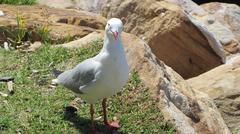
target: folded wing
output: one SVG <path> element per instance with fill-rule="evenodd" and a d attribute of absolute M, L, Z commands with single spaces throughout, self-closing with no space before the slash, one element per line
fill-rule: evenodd
<path fill-rule="evenodd" d="M 78 94 L 84 94 L 84 93 L 81 89 L 94 83 L 97 79 L 96 75 L 97 75 L 99 70 L 98 67 L 99 66 L 97 62 L 92 60 L 93 59 L 87 59 L 79 64 L 74 68 L 70 70 L 64 72 L 58 76 L 58 80 L 60 84 L 70 89 L 74 92 Z"/>

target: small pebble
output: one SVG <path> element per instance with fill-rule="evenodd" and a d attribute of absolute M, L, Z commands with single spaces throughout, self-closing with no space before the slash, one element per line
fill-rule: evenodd
<path fill-rule="evenodd" d="M 0 10 L 0 17 L 5 15 L 3 12 L 3 11 Z"/>
<path fill-rule="evenodd" d="M 216 21 L 212 18 L 210 18 L 207 20 L 208 24 L 212 24 Z"/>
<path fill-rule="evenodd" d="M 0 95 L 4 97 L 7 97 L 9 95 L 1 92 L 0 91 Z"/>
<path fill-rule="evenodd" d="M 100 116 L 94 119 L 97 121 L 102 119 L 102 116 Z"/>
<path fill-rule="evenodd" d="M 16 134 L 21 134 L 21 129 L 17 129 L 16 132 Z"/>
<path fill-rule="evenodd" d="M 115 115 L 113 118 L 113 121 L 117 121 L 117 117 Z"/>
<path fill-rule="evenodd" d="M 32 112 L 32 109 L 31 108 L 27 108 L 26 112 Z"/>
<path fill-rule="evenodd" d="M 77 97 L 74 99 L 75 102 L 79 104 L 84 103 L 84 102 L 81 98 Z"/>
<path fill-rule="evenodd" d="M 7 42 L 4 42 L 4 48 L 5 50 L 9 50 L 9 46 Z"/>
<path fill-rule="evenodd" d="M 38 70 L 32 70 L 32 73 L 35 74 L 39 72 Z"/>

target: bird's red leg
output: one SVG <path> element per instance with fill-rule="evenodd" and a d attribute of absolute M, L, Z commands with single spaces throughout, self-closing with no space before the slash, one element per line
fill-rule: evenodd
<path fill-rule="evenodd" d="M 107 125 L 108 124 L 107 117 L 106 104 L 107 99 L 105 97 L 102 102 L 103 113 L 104 117 L 104 124 Z"/>
<path fill-rule="evenodd" d="M 90 104 L 90 108 L 91 120 L 91 128 L 92 126 L 91 130 L 92 128 L 92 133 L 95 133 L 96 129 L 95 131 L 94 118 L 94 111 L 93 104 Z"/>
<path fill-rule="evenodd" d="M 110 123 L 107 119 L 107 109 L 105 108 L 107 108 L 106 104 L 107 100 L 105 97 L 102 102 L 103 111 L 104 119 L 104 124 L 112 128 L 120 128 L 119 121 L 110 121 Z"/>

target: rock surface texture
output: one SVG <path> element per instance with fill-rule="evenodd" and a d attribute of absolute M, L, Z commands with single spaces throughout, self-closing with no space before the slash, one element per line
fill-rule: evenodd
<path fill-rule="evenodd" d="M 204 35 L 191 21 L 188 17 L 183 11 L 181 7 L 176 4 L 165 1 L 147 0 L 129 0 L 121 1 L 115 0 L 111 0 L 103 7 L 102 12 L 103 16 L 110 17 L 118 17 L 122 19 L 125 24 L 125 31 L 131 33 L 135 34 L 148 43 L 151 48 L 153 52 L 158 58 L 162 60 L 169 66 L 176 70 L 179 74 L 185 78 L 189 78 L 198 75 L 211 69 L 221 64 L 222 64 L 222 59 L 212 48 L 207 39 Z"/>
<path fill-rule="evenodd" d="M 58 8 L 68 8 L 68 9 L 70 8 L 83 10 L 88 11 L 94 12 L 98 12 L 100 11 L 102 6 L 107 0 L 37 0 L 37 1 L 39 4 L 48 6 Z"/>
<path fill-rule="evenodd" d="M 208 3 L 200 6 L 202 7 L 210 14 L 214 16 L 219 22 L 232 31 L 233 35 L 234 35 L 236 40 L 230 41 L 227 43 L 226 44 L 225 50 L 230 53 L 234 53 L 239 52 L 240 33 L 240 7 L 236 5 L 232 4 L 228 4 L 224 3 L 212 2 L 214 3 Z"/>
<path fill-rule="evenodd" d="M 240 79 L 240 58 L 239 56 L 231 60 L 226 64 L 218 67 L 197 77 L 189 79 L 188 82 L 192 87 L 193 88 L 199 91 L 207 93 L 214 101 L 221 113 L 226 123 L 233 133 L 239 133 L 240 131 L 240 83 L 239 85 Z"/>
<path fill-rule="evenodd" d="M 207 30 L 209 32 L 219 41 L 221 45 L 224 49 L 224 51 L 223 51 L 227 61 L 227 59 L 229 59 L 239 53 L 239 46 L 240 44 L 233 32 L 229 27 L 225 25 L 214 15 L 210 13 L 209 15 L 209 12 L 192 1 L 190 0 L 166 0 L 171 2 L 177 4 L 182 7 L 182 9 L 194 19 L 195 23 L 197 23 L 203 25 L 203 28 Z M 218 54 L 219 56 L 223 58 L 220 53 L 221 50 L 214 48 L 213 48 Z M 212 7 L 212 10 L 216 10 L 217 5 L 216 7 Z M 224 12 L 225 9 L 224 9 L 219 12 Z M 236 6 L 235 9 L 231 9 L 236 11 Z M 236 18 L 238 16 L 237 14 Z M 200 31 L 202 29 L 201 27 Z"/>
<path fill-rule="evenodd" d="M 149 46 L 143 41 L 135 36 L 131 34 L 123 33 L 122 36 L 123 42 L 126 53 L 127 59 L 131 69 L 138 71 L 140 77 L 145 85 L 150 88 L 154 98 L 156 99 L 163 114 L 165 119 L 173 123 L 176 127 L 177 133 L 188 134 L 198 133 L 203 134 L 229 134 L 230 132 L 226 125 L 212 100 L 208 96 L 208 95 L 198 91 L 195 91 L 191 88 L 188 85 L 183 78 L 174 71 L 159 60 L 157 58 L 152 52 Z M 70 42 L 68 44 L 64 44 L 61 46 L 70 48 L 83 47 L 84 40 L 79 39 L 78 42 L 79 45 L 76 45 L 76 41 Z M 90 34 L 89 37 L 95 37 L 91 40 L 95 40 L 98 38 L 103 38 L 103 31 L 98 33 Z"/>
<path fill-rule="evenodd" d="M 52 40 L 58 40 L 63 38 L 74 37 L 78 38 L 79 37 L 83 37 L 90 33 L 95 31 L 98 29 L 104 29 L 106 21 L 106 19 L 105 18 L 93 13 L 82 11 L 73 10 L 61 9 L 52 8 L 44 6 L 18 6 L 4 5 L 0 5 L 0 9 L 5 13 L 5 16 L 0 17 L 0 28 L 1 26 L 10 27 L 16 27 L 17 25 L 16 16 L 18 12 L 22 17 L 26 24 L 26 28 L 31 28 L 35 26 L 46 27 L 50 30 L 50 35 Z M 38 40 L 37 36 L 34 40 Z"/>

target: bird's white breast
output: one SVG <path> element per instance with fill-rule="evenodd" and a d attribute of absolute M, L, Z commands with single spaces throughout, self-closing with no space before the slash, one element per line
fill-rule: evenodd
<path fill-rule="evenodd" d="M 96 60 L 102 65 L 97 69 L 101 71 L 98 77 L 99 77 L 95 85 L 97 85 L 90 88 L 93 88 L 88 91 L 91 91 L 85 94 L 86 95 L 81 95 L 81 97 L 90 103 L 95 103 L 97 100 L 109 97 L 119 92 L 126 83 L 128 79 L 129 72 L 129 68 L 125 57 L 124 50 L 120 48 L 116 48 L 116 52 L 115 50 L 111 51 L 114 53 L 110 53 L 107 51 L 102 52 L 97 56 L 101 57 L 100 59 L 96 58 Z"/>

